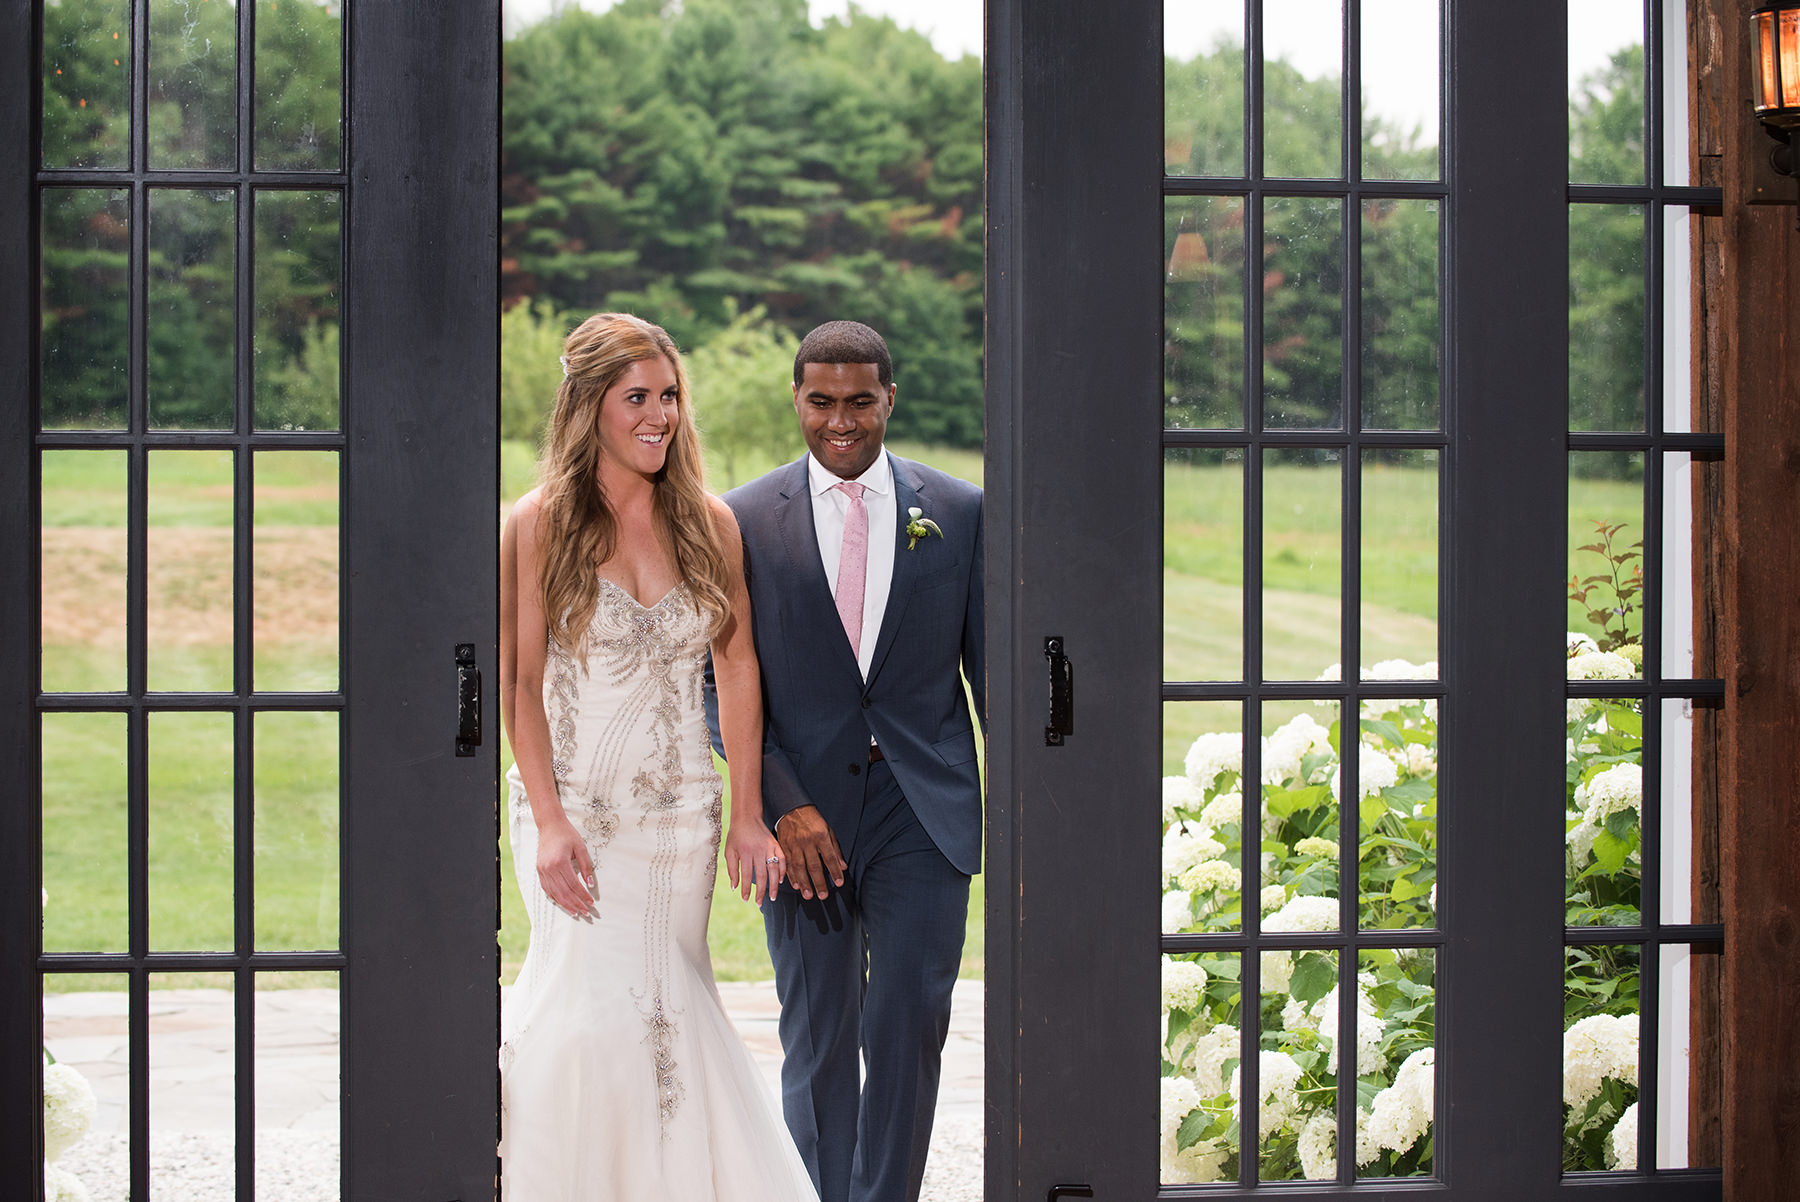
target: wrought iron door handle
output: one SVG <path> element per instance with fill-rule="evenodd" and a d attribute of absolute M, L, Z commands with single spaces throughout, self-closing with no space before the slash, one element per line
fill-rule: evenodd
<path fill-rule="evenodd" d="M 458 689 L 458 720 L 455 754 L 459 757 L 473 757 L 481 743 L 481 673 L 475 662 L 475 648 L 473 644 L 458 644 L 455 649 Z"/>
<path fill-rule="evenodd" d="M 1073 667 L 1065 653 L 1064 639 L 1060 636 L 1046 636 L 1044 652 L 1049 664 L 1049 721 L 1045 728 L 1045 741 L 1047 746 L 1062 746 L 1066 737 L 1073 734 Z"/>
<path fill-rule="evenodd" d="M 1095 1195 L 1092 1187 L 1085 1184 L 1059 1184 L 1051 1187 L 1048 1193 L 1046 1202 L 1057 1202 L 1058 1198 L 1069 1197 L 1082 1197 L 1091 1198 Z"/>

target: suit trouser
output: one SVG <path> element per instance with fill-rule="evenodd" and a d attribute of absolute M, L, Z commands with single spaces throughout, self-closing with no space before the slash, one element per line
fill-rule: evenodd
<path fill-rule="evenodd" d="M 781 1003 L 783 1114 L 823 1202 L 917 1202 L 930 1140 L 952 995 L 963 948 L 970 880 L 945 858 L 919 823 L 885 761 L 877 761 L 864 774 L 866 795 L 856 831 L 835 831 L 848 863 L 844 884 L 822 899 L 806 900 L 786 885 L 764 907 L 765 927 Z M 859 1092 L 859 1058 L 867 1064 Z"/>

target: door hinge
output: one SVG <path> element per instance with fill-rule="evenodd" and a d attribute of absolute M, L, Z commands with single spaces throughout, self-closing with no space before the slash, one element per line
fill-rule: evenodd
<path fill-rule="evenodd" d="M 1059 1184 L 1051 1187 L 1048 1193 L 1046 1202 L 1057 1202 L 1058 1198 L 1077 1197 L 1092 1198 L 1094 1194 L 1093 1188 L 1085 1184 Z"/>
<path fill-rule="evenodd" d="M 481 724 L 481 673 L 475 662 L 475 648 L 473 644 L 458 644 L 455 648 L 455 662 L 457 667 L 458 717 L 455 754 L 459 757 L 473 757 L 482 741 Z"/>
<path fill-rule="evenodd" d="M 1066 737 L 1073 734 L 1073 667 L 1065 653 L 1064 639 L 1060 636 L 1046 636 L 1044 647 L 1044 653 L 1049 665 L 1049 719 L 1045 729 L 1045 742 L 1047 746 L 1062 746 Z"/>

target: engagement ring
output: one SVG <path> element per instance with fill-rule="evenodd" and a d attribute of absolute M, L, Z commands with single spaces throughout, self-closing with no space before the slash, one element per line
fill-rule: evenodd
<path fill-rule="evenodd" d="M 774 864 L 779 862 L 779 857 L 769 857 L 765 862 L 770 864 Z"/>

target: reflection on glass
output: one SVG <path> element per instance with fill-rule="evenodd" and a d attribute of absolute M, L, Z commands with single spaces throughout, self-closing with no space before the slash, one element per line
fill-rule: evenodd
<path fill-rule="evenodd" d="M 40 622 L 41 684 L 44 692 L 119 692 L 126 688 L 125 626 L 126 590 L 127 451 L 43 451 L 40 481 Z"/>
<path fill-rule="evenodd" d="M 256 116 L 255 165 L 258 170 L 338 170 L 341 161 L 342 35 L 342 3 L 338 0 L 256 0 L 255 106 Z"/>
<path fill-rule="evenodd" d="M 1245 258 L 1244 200 L 1240 197 L 1170 197 L 1165 200 L 1164 362 L 1165 425 L 1174 428 L 1241 428 L 1244 423 L 1244 282 Z"/>
<path fill-rule="evenodd" d="M 1721 1120 L 1723 1097 L 1721 950 L 1718 944 L 1665 946 L 1660 950 L 1656 1162 L 1660 1169 L 1717 1168 L 1722 1164 Z"/>
<path fill-rule="evenodd" d="M 149 0 L 148 129 L 150 167 L 158 169 L 187 168 L 226 170 L 236 167 L 236 121 L 237 117 L 236 56 L 237 17 L 234 4 L 207 0 Z"/>
<path fill-rule="evenodd" d="M 234 469 L 231 451 L 154 450 L 148 456 L 147 556 L 147 685 L 153 691 L 229 691 L 233 685 L 233 523 Z"/>
<path fill-rule="evenodd" d="M 1434 180 L 1439 177 L 1439 115 L 1441 38 L 1439 24 L 1439 0 L 1382 0 L 1378 3 L 1365 2 L 1361 7 L 1362 175 L 1369 179 Z"/>
<path fill-rule="evenodd" d="M 1687 208 L 1670 206 L 1664 209 L 1662 308 L 1662 393 L 1660 412 L 1664 431 L 1675 433 L 1696 429 L 1692 347 L 1693 241 L 1699 235 L 1701 218 L 1693 216 Z"/>
<path fill-rule="evenodd" d="M 64 0 L 42 6 L 43 27 L 41 148 L 44 168 L 123 168 L 129 165 L 130 6 L 127 0 Z"/>
<path fill-rule="evenodd" d="M 1698 707 L 1689 699 L 1666 698 L 1661 701 L 1660 812 L 1661 834 L 1660 874 L 1661 922 L 1675 924 L 1721 922 L 1718 793 L 1716 758 L 1716 732 L 1721 710 Z"/>
<path fill-rule="evenodd" d="M 1393 430 L 1433 430 L 1440 426 L 1439 201 L 1385 199 L 1364 201 L 1362 207 L 1361 418 L 1364 429 Z"/>
<path fill-rule="evenodd" d="M 261 712 L 254 716 L 254 816 L 255 943 L 258 950 L 331 950 L 339 944 L 339 722 L 335 712 Z"/>
<path fill-rule="evenodd" d="M 60 1100 L 50 1105 L 65 1108 L 60 1099 L 77 1098 L 90 1091 L 96 1103 L 91 1121 L 83 1128 L 79 1121 L 57 1127 L 57 1135 L 47 1135 L 45 1150 L 52 1160 L 46 1172 L 49 1198 L 127 1198 L 130 1176 L 128 1149 L 130 1101 L 128 977 L 124 974 L 48 974 L 43 976 L 42 1043 L 48 1058 L 54 1061 L 44 1069 L 46 1093 Z M 72 1177 L 83 1193 L 67 1182 Z"/>
<path fill-rule="evenodd" d="M 127 417 L 129 322 L 128 275 L 129 235 L 127 194 L 124 190 L 50 188 L 41 192 L 41 322 L 40 327 L 41 425 L 47 429 L 125 429 Z"/>
<path fill-rule="evenodd" d="M 1343 398 L 1342 338 L 1343 330 L 1343 201 L 1335 198 L 1270 198 L 1264 201 L 1263 347 L 1262 354 L 1264 424 L 1271 428 L 1337 429 L 1342 426 Z"/>
<path fill-rule="evenodd" d="M 257 691 L 332 691 L 338 686 L 339 618 L 339 453 L 314 451 L 257 452 L 254 461 L 253 598 L 254 620 L 253 676 Z"/>
<path fill-rule="evenodd" d="M 339 427 L 340 194 L 335 193 L 258 190 L 255 200 L 255 258 L 254 411 L 256 429 L 329 430 Z"/>
<path fill-rule="evenodd" d="M 1715 533 L 1695 505 L 1696 483 L 1704 495 L 1708 470 L 1717 464 L 1693 461 L 1687 453 L 1665 453 L 1663 476 L 1663 536 L 1658 576 L 1661 605 L 1660 675 L 1666 679 L 1687 679 L 1694 676 L 1695 644 L 1697 638 L 1693 568 L 1695 547 L 1707 547 Z"/>
<path fill-rule="evenodd" d="M 1240 0 L 1192 0 L 1164 5 L 1164 79 L 1164 170 L 1169 175 L 1238 177 L 1245 174 L 1244 87 L 1244 7 Z"/>
<path fill-rule="evenodd" d="M 154 974 L 149 974 L 149 1154 L 153 1202 L 203 1197 L 216 1172 L 212 1165 L 233 1165 L 235 1158 L 235 1037 L 233 979 L 228 973 Z"/>
<path fill-rule="evenodd" d="M 1570 429 L 1581 431 L 1624 431 L 1645 429 L 1645 209 L 1637 205 L 1573 204 L 1569 208 Z"/>
<path fill-rule="evenodd" d="M 1226 681 L 1243 679 L 1243 452 L 1239 450 L 1170 449 L 1165 451 L 1163 571 L 1163 677 L 1175 681 Z"/>
<path fill-rule="evenodd" d="M 152 189 L 149 204 L 148 401 L 152 428 L 195 429 L 229 429 L 233 426 L 234 374 L 235 218 L 234 195 L 230 190 Z"/>
<path fill-rule="evenodd" d="M 1435 1098 L 1435 952 L 1429 949 L 1383 949 L 1363 952 L 1358 956 L 1358 1007 L 1356 1012 L 1359 1090 L 1359 1127 L 1366 1112 L 1371 1137 L 1368 1148 L 1358 1141 L 1358 1177 L 1429 1177 L 1433 1170 Z"/>
<path fill-rule="evenodd" d="M 1635 1170 L 1638 1163 L 1639 1002 L 1640 948 L 1629 944 L 1578 946 L 1565 949 L 1565 1003 L 1563 1053 L 1563 1171 Z"/>
<path fill-rule="evenodd" d="M 1642 883 L 1643 713 L 1638 701 L 1573 698 L 1567 701 L 1565 857 L 1566 867 L 1566 926 L 1631 926 L 1639 921 Z"/>
<path fill-rule="evenodd" d="M 43 948 L 46 952 L 123 952 L 128 950 L 127 772 L 127 723 L 123 713 L 44 713 L 41 720 Z"/>
<path fill-rule="evenodd" d="M 1645 127 L 1647 77 L 1644 44 L 1644 6 L 1641 0 L 1587 0 L 1569 6 L 1569 181 L 1576 184 L 1641 184 L 1646 180 Z"/>
<path fill-rule="evenodd" d="M 1262 487 L 1263 525 L 1263 584 L 1260 607 L 1263 638 L 1264 680 L 1314 680 L 1341 663 L 1341 563 L 1342 465 L 1340 451 L 1324 449 L 1269 449 L 1264 452 Z"/>
<path fill-rule="evenodd" d="M 334 1137 L 340 1130 L 340 1003 L 335 974 L 325 974 L 321 987 L 286 988 L 276 981 L 285 974 L 258 974 L 255 998 L 255 1064 L 256 1182 L 258 1198 L 292 1199 L 296 1202 L 337 1202 L 340 1184 L 339 1145 Z"/>
<path fill-rule="evenodd" d="M 234 743 L 232 714 L 215 712 L 152 712 L 148 717 L 148 822 L 149 943 L 151 951 L 227 951 L 233 948 Z"/>
<path fill-rule="evenodd" d="M 1644 526 L 1644 459 L 1639 452 L 1579 452 L 1569 454 L 1568 679 L 1627 679 L 1642 676 L 1644 628 L 1643 530 Z"/>
<path fill-rule="evenodd" d="M 1261 1014 L 1257 1088 L 1258 1180 L 1328 1180 L 1336 1177 L 1336 1097 L 1339 1068 L 1339 1030 L 1340 990 L 1337 953 L 1327 949 L 1265 951 L 1261 953 Z M 1242 1095 L 1236 1079 L 1232 1080 L 1234 1099 Z M 1364 1000 L 1363 990 L 1358 989 L 1358 1003 Z"/>
<path fill-rule="evenodd" d="M 1337 702 L 1317 701 L 1265 702 L 1261 722 L 1261 809 L 1259 901 L 1264 932 L 1334 931 L 1339 929 L 1340 832 L 1339 799 L 1342 781 L 1338 759 L 1340 710 Z"/>
<path fill-rule="evenodd" d="M 1171 1184 L 1235 1181 L 1238 1175 L 1237 1124 L 1233 1096 L 1234 1070 L 1242 1055 L 1242 1019 L 1241 956 L 1236 952 L 1164 956 L 1162 962 L 1162 1045 L 1160 1181 Z"/>
<path fill-rule="evenodd" d="M 1662 113 L 1663 181 L 1667 186 L 1685 186 L 1697 182 L 1692 177 L 1689 125 L 1691 86 L 1688 51 L 1688 4 L 1684 1 L 1679 3 L 1669 2 L 1661 5 L 1663 69 L 1662 79 L 1663 99 Z M 1668 214 L 1672 218 L 1678 211 L 1685 219 L 1687 209 L 1671 209 Z"/>
<path fill-rule="evenodd" d="M 1439 452 L 1435 450 L 1382 450 L 1365 450 L 1362 455 L 1360 565 L 1360 643 L 1365 665 L 1360 673 L 1364 679 L 1433 679 L 1437 678 L 1439 573 Z"/>
<path fill-rule="evenodd" d="M 1372 699 L 1361 702 L 1361 739 L 1358 750 L 1360 926 L 1366 929 L 1430 928 L 1436 925 L 1438 774 L 1438 703 L 1429 699 Z"/>
<path fill-rule="evenodd" d="M 1342 174 L 1342 110 L 1343 12 L 1340 0 L 1263 0 L 1264 174 L 1270 177 L 1309 178 L 1340 178 Z"/>
<path fill-rule="evenodd" d="M 1235 702 L 1169 702 L 1164 704 L 1163 855 L 1163 931 L 1171 933 L 1238 930 L 1242 925 L 1242 886 L 1246 847 L 1243 832 L 1241 703 Z M 1253 836 L 1247 848 L 1254 855 L 1257 841 Z"/>

